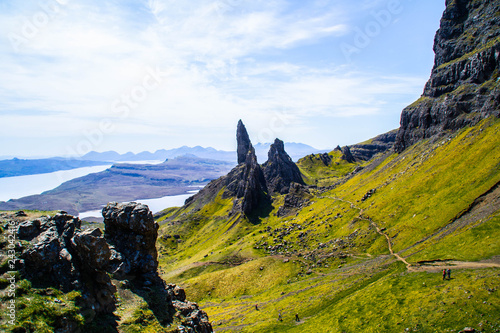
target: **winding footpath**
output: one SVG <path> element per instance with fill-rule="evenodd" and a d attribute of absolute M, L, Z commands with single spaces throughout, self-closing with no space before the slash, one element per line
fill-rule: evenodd
<path fill-rule="evenodd" d="M 468 269 L 491 268 L 500 268 L 500 257 L 489 260 L 474 262 L 469 262 L 450 260 L 438 260 L 427 262 L 424 264 L 411 264 L 399 254 L 393 251 L 391 239 L 374 221 L 367 217 L 363 216 L 363 210 L 352 202 L 336 197 L 323 196 L 319 199 L 329 199 L 350 204 L 351 208 L 359 210 L 358 218 L 368 222 L 374 227 L 377 233 L 386 238 L 390 254 L 395 257 L 398 261 L 403 262 L 409 272 L 438 272 L 448 268 L 459 269 Z"/>

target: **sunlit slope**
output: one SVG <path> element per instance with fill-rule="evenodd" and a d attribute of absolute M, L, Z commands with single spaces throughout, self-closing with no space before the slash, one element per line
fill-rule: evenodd
<path fill-rule="evenodd" d="M 437 141 L 424 141 L 399 154 L 388 153 L 371 162 L 344 183 L 330 190 L 309 189 L 312 198 L 286 216 L 277 216 L 285 196 L 274 196 L 274 210 L 257 224 L 238 214 L 231 216 L 232 198 L 222 199 L 222 191 L 212 202 L 198 210 L 172 209 L 162 218 L 159 241 L 161 269 L 166 280 L 184 286 L 190 298 L 198 302 L 208 314 L 217 332 L 401 332 L 407 328 L 414 331 L 433 332 L 458 331 L 468 326 L 491 333 L 500 328 L 500 284 L 498 263 L 500 232 L 500 212 L 498 183 L 500 179 L 500 120 L 490 119 Z M 338 175 L 333 171 L 325 177 L 323 165 L 307 165 L 308 181 L 333 177 L 339 179 L 345 174 L 346 166 L 339 163 Z M 438 262 L 445 259 L 455 261 L 451 281 L 442 281 Z M 417 263 L 426 260 L 438 263 Z M 295 322 L 295 313 L 301 321 Z M 475 266 L 469 261 L 479 261 Z"/>

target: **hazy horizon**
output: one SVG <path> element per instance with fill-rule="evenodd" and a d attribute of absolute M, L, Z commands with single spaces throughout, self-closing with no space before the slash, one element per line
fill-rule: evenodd
<path fill-rule="evenodd" d="M 114 1 L 48 0 L 41 4 L 31 1 L 0 3 L 1 49 L 0 118 L 5 127 L 0 135 L 0 156 L 35 157 L 82 155 L 90 151 L 143 152 L 197 145 L 228 151 L 236 150 L 235 133 L 238 118 L 245 123 L 253 143 L 270 142 L 277 137 L 286 142 L 299 142 L 321 149 L 358 143 L 398 127 L 401 110 L 420 97 L 433 65 L 433 42 L 445 1 L 425 0 L 363 0 L 348 2 L 328 0 L 308 2 L 293 1 L 197 0 L 189 2 L 158 0 L 120 2 Z"/>

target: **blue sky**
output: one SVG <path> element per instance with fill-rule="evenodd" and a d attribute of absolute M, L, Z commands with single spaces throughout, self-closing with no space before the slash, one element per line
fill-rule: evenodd
<path fill-rule="evenodd" d="M 302 142 L 321 149 L 356 143 L 398 127 L 401 110 L 420 96 L 433 64 L 433 40 L 444 6 L 444 0 L 316 0 L 310 1 L 262 0 L 169 0 L 119 1 L 73 0 L 13 1 L 0 0 L 0 121 L 3 125 L 0 134 L 0 156 L 32 156 L 81 155 L 91 150 L 102 151 L 136 152 L 198 145 L 227 150 L 235 150 L 235 132 L 237 120 L 242 118 L 254 143 L 272 141 L 276 136 L 287 142 Z"/>

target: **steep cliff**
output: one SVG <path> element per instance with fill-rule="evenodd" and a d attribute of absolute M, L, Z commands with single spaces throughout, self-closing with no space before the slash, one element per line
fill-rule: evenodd
<path fill-rule="evenodd" d="M 499 81 L 500 44 L 500 2 L 488 0 L 446 0 L 446 9 L 441 20 L 440 29 L 436 32 L 434 47 L 435 61 L 431 76 L 425 87 L 422 97 L 417 101 L 403 110 L 401 117 L 400 128 L 396 138 L 395 149 L 399 153 L 420 140 L 478 123 L 480 120 L 492 115 L 499 117 L 500 96 Z"/>

